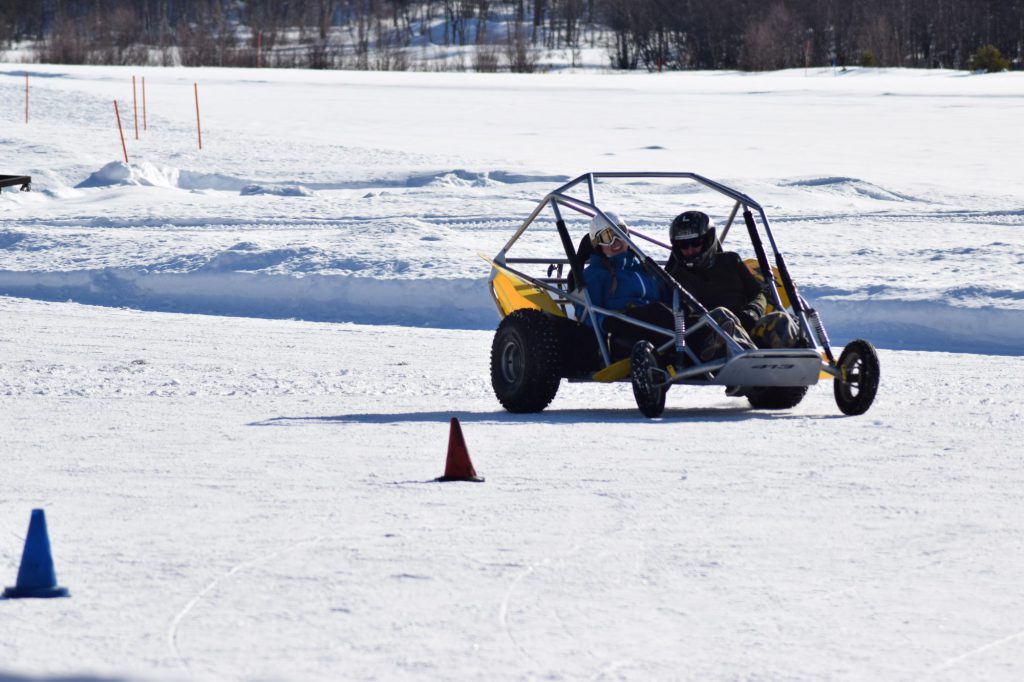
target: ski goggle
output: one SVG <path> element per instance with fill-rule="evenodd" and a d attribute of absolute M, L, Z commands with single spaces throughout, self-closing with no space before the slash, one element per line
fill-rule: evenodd
<path fill-rule="evenodd" d="M 619 235 L 614 232 L 611 228 L 605 228 L 597 233 L 594 239 L 594 243 L 599 246 L 610 246 L 615 243 L 616 240 L 620 239 Z M 628 233 L 624 228 L 619 228 Z"/>

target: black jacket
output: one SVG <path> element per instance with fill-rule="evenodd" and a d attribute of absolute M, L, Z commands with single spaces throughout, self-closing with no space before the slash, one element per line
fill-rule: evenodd
<path fill-rule="evenodd" d="M 748 329 L 765 313 L 766 298 L 759 283 L 736 252 L 721 252 L 714 255 L 710 263 L 692 268 L 686 267 L 672 257 L 666 267 L 667 271 L 708 310 L 723 306 L 736 314 Z"/>

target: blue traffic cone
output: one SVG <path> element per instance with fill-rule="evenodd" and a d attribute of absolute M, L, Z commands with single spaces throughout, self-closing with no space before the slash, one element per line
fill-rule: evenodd
<path fill-rule="evenodd" d="M 33 509 L 17 579 L 17 586 L 5 588 L 3 598 L 11 599 L 20 598 L 48 598 L 69 596 L 68 589 L 57 585 L 44 511 L 40 509 Z"/>

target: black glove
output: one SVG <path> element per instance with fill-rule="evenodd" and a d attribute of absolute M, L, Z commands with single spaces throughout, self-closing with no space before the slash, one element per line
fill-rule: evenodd
<path fill-rule="evenodd" d="M 748 331 L 752 330 L 754 326 L 761 317 L 761 312 L 756 306 L 748 306 L 740 311 L 738 317 L 744 329 Z"/>

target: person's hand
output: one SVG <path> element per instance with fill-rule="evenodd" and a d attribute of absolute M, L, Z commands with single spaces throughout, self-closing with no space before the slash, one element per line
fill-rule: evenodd
<path fill-rule="evenodd" d="M 760 312 L 755 306 L 749 306 L 740 311 L 738 317 L 745 330 L 751 330 L 760 318 Z"/>

